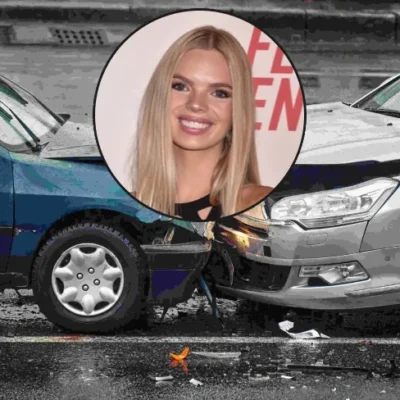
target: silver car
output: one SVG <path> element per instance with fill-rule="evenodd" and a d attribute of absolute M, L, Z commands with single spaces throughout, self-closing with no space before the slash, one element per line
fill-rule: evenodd
<path fill-rule="evenodd" d="M 281 306 L 326 310 L 347 310 L 400 304 L 400 74 L 389 79 L 352 105 L 339 102 L 308 106 L 306 133 L 299 157 L 282 183 L 272 193 L 267 200 L 241 215 L 221 220 L 215 229 L 215 237 L 227 250 L 224 255 L 225 263 L 217 263 L 210 269 L 217 289 L 225 295 Z"/>

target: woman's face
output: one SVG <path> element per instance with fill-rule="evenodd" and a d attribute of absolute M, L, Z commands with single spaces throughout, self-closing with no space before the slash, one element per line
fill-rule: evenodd
<path fill-rule="evenodd" d="M 207 50 L 195 49 L 187 52 L 181 57 L 173 77 L 171 92 L 171 122 L 174 145 L 186 150 L 205 150 L 219 147 L 222 149 L 223 141 L 232 125 L 232 85 L 231 76 L 227 61 L 221 53 L 216 50 Z"/>

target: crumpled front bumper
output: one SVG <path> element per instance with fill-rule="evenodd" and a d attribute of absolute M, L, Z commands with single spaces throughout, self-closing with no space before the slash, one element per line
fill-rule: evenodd
<path fill-rule="evenodd" d="M 294 222 L 270 221 L 264 230 L 253 228 L 232 219 L 230 223 L 218 225 L 218 237 L 231 247 L 235 248 L 240 260 L 235 266 L 235 272 L 232 286 L 228 281 L 226 271 L 216 268 L 213 275 L 217 282 L 217 288 L 226 295 L 288 307 L 328 310 L 343 310 L 393 305 L 400 303 L 400 245 L 359 252 L 368 222 L 363 222 L 335 227 L 306 230 Z M 368 274 L 368 279 L 352 283 L 329 285 L 323 282 L 316 282 L 299 276 L 301 267 L 344 263 L 345 262 L 358 261 Z"/>

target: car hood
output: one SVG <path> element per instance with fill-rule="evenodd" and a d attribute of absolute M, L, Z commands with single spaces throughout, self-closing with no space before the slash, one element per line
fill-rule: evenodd
<path fill-rule="evenodd" d="M 295 164 L 339 164 L 374 160 L 383 162 L 400 158 L 400 118 L 392 117 L 365 111 L 346 105 L 339 102 L 307 106 L 307 116 L 306 131 L 299 156 Z"/>
<path fill-rule="evenodd" d="M 41 152 L 39 157 L 46 158 L 52 158 L 63 159 L 67 158 L 88 159 L 101 159 L 101 157 L 95 137 L 93 126 L 89 124 L 71 122 L 67 120 L 64 124 Z"/>

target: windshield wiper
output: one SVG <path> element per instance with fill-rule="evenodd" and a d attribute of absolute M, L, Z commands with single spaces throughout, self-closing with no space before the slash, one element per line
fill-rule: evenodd
<path fill-rule="evenodd" d="M 395 117 L 400 118 L 400 111 L 392 109 L 382 108 L 377 108 L 379 109 L 373 108 L 363 108 L 363 110 L 372 112 L 385 115 L 391 116 Z"/>
<path fill-rule="evenodd" d="M 4 109 L 0 107 L 0 112 L 4 119 L 4 117 L 9 121 L 7 122 L 11 122 L 14 117 L 20 124 L 21 124 L 24 129 L 25 132 L 30 136 L 33 141 L 33 144 L 26 142 L 26 143 L 36 151 L 40 151 L 44 146 L 43 144 L 40 144 L 40 138 L 34 134 L 18 116 L 12 110 L 7 107 L 7 109 L 10 113 L 10 114 Z M 3 102 L 1 101 L 0 100 L 0 105 L 1 105 L 5 106 Z M 24 138 L 25 140 L 26 141 L 26 138 Z"/>
<path fill-rule="evenodd" d="M 32 138 L 35 143 L 39 145 L 40 141 L 41 141 L 39 137 L 32 132 L 26 125 L 18 116 L 14 111 L 7 107 L 7 109 L 16 120 L 22 125 L 25 130 L 26 133 Z M 1 105 L 5 105 L 1 100 L 0 103 Z M 4 108 L 2 111 L 5 112 Z"/>

